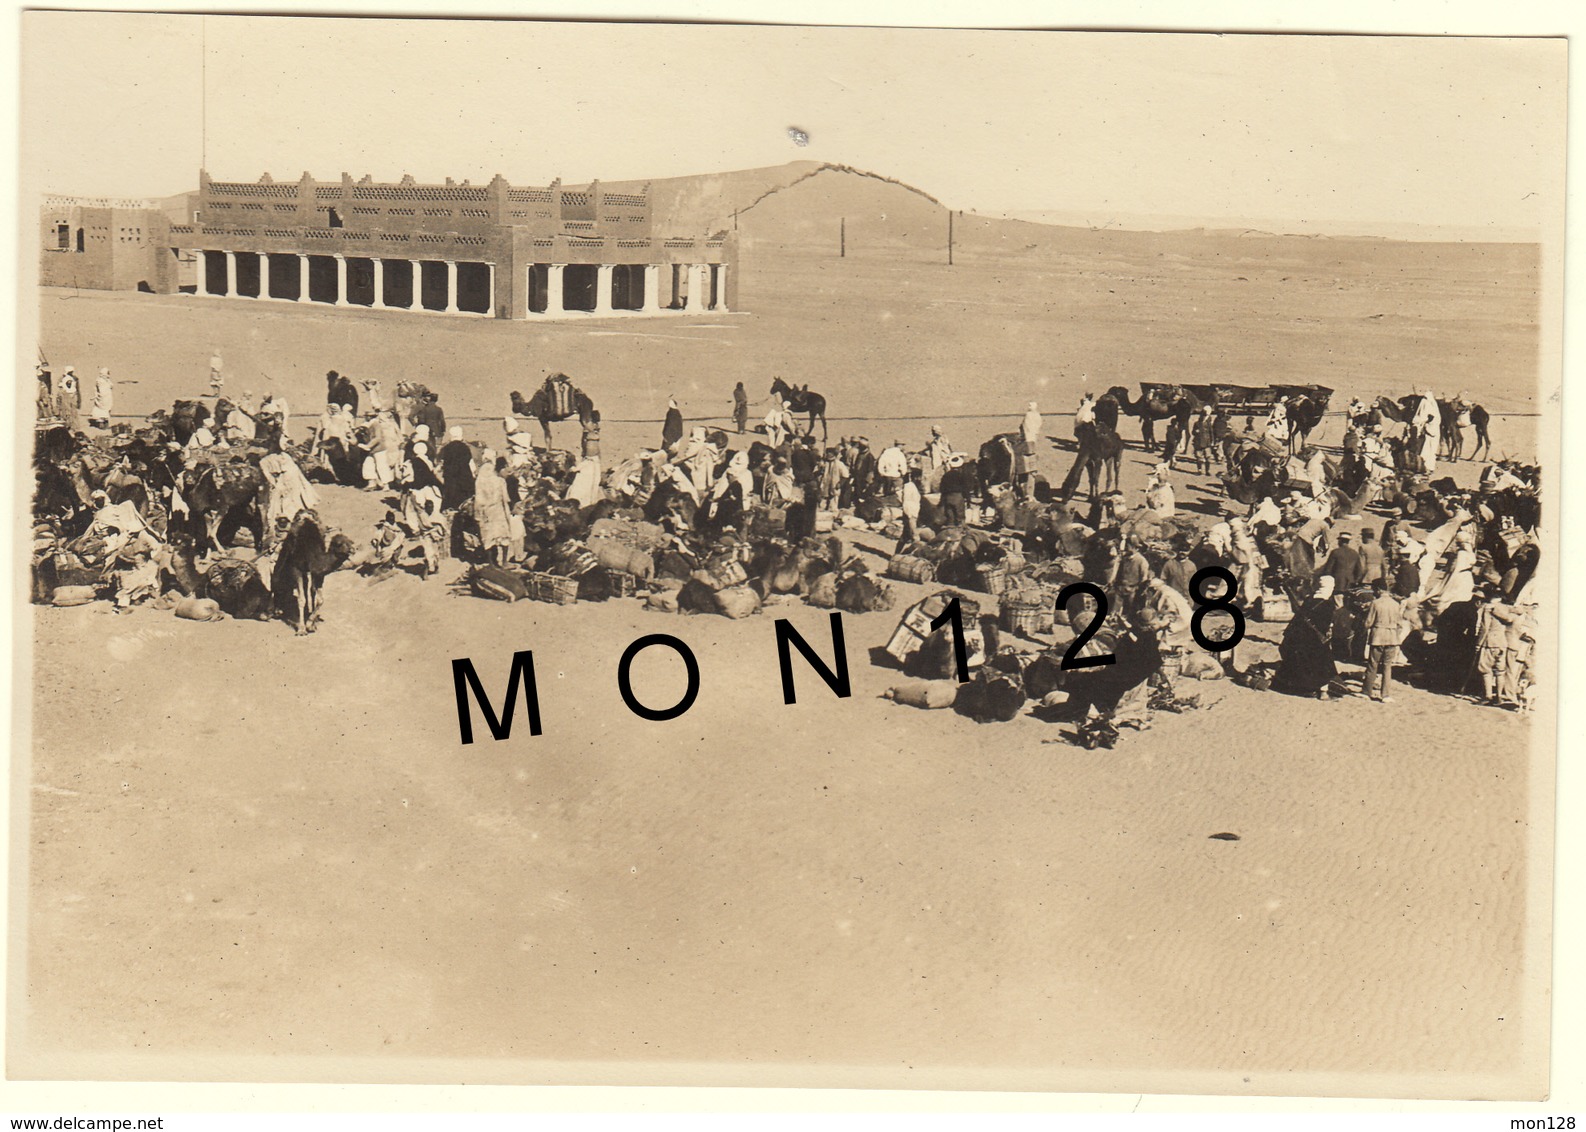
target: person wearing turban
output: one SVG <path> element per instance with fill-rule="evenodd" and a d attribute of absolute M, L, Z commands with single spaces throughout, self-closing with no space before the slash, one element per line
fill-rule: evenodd
<path fill-rule="evenodd" d="M 99 367 L 96 379 L 94 395 L 89 417 L 91 424 L 99 428 L 109 429 L 114 397 L 114 382 L 107 367 Z"/>
<path fill-rule="evenodd" d="M 481 544 L 495 566 L 505 566 L 512 555 L 511 516 L 510 500 L 506 482 L 500 474 L 505 466 L 505 459 L 499 459 L 493 449 L 486 449 L 481 453 L 479 471 L 471 479 L 474 518 L 478 526 Z"/>
<path fill-rule="evenodd" d="M 520 430 L 517 419 L 511 415 L 503 419 L 506 449 L 505 457 L 511 470 L 517 470 L 531 466 L 534 462 L 534 452 L 532 438 L 529 434 Z"/>
<path fill-rule="evenodd" d="M 746 451 L 738 451 L 733 454 L 726 468 L 713 484 L 707 515 L 716 530 L 723 530 L 730 527 L 741 531 L 747 503 L 754 498 L 754 482 Z"/>

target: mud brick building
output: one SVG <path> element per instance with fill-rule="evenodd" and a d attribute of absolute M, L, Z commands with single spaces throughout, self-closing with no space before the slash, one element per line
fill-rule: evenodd
<path fill-rule="evenodd" d="M 199 296 L 528 320 L 568 317 L 726 312 L 733 304 L 735 242 L 729 234 L 673 235 L 655 232 L 647 184 L 519 187 L 498 176 L 487 184 L 359 181 L 321 183 L 305 173 L 297 182 L 222 182 L 201 171 L 198 192 L 161 201 L 115 201 L 51 196 L 42 217 L 44 285 L 192 293 Z"/>

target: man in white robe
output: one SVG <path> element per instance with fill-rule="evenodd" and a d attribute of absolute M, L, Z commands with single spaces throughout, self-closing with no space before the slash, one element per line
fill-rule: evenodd
<path fill-rule="evenodd" d="M 1423 472 L 1428 475 L 1435 473 L 1441 426 L 1441 415 L 1432 392 L 1428 389 L 1421 392 L 1421 397 L 1411 423 L 1417 434 L 1419 457 Z"/>

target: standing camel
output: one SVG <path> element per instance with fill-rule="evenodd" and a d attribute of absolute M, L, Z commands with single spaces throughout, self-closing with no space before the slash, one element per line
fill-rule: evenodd
<path fill-rule="evenodd" d="M 1116 401 L 1121 411 L 1141 420 L 1142 447 L 1149 452 L 1156 447 L 1155 422 L 1172 418 L 1179 422 L 1181 437 L 1188 437 L 1190 419 L 1201 406 L 1201 402 L 1194 394 L 1180 386 L 1161 387 L 1152 392 L 1144 392 L 1138 401 L 1131 400 L 1128 390 L 1121 386 L 1113 386 L 1106 395 Z M 1165 457 L 1173 454 L 1164 452 Z"/>
<path fill-rule="evenodd" d="M 1299 394 L 1290 398 L 1286 405 L 1287 418 L 1290 429 L 1288 439 L 1289 451 L 1291 455 L 1304 448 L 1310 435 L 1322 422 L 1327 406 L 1325 401 L 1307 394 Z"/>
<path fill-rule="evenodd" d="M 1078 448 L 1074 462 L 1057 494 L 1061 501 L 1068 502 L 1077 491 L 1081 473 L 1088 479 L 1089 497 L 1094 500 L 1099 498 L 1098 483 L 1105 482 L 1105 491 L 1112 492 L 1118 489 L 1123 443 L 1116 431 L 1096 423 L 1080 425 L 1078 432 Z"/>
<path fill-rule="evenodd" d="M 526 400 L 517 390 L 510 393 L 513 414 L 533 417 L 540 422 L 547 449 L 552 446 L 551 423 L 564 421 L 576 416 L 585 431 L 600 421 L 600 415 L 592 401 L 583 391 L 572 385 L 565 374 L 556 374 L 546 378 L 544 385 Z"/>

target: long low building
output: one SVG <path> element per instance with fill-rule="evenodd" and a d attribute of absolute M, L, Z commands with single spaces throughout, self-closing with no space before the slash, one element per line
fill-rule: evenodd
<path fill-rule="evenodd" d="M 50 196 L 42 209 L 41 281 L 46 285 L 143 291 L 516 319 L 721 312 L 735 308 L 734 238 L 726 232 L 698 236 L 657 235 L 653 228 L 648 185 L 514 187 L 499 175 L 482 187 L 468 183 L 418 184 L 411 176 L 390 184 L 343 175 L 339 182 L 319 183 L 306 173 L 297 182 L 220 182 L 201 171 L 199 191 L 158 202 Z"/>

